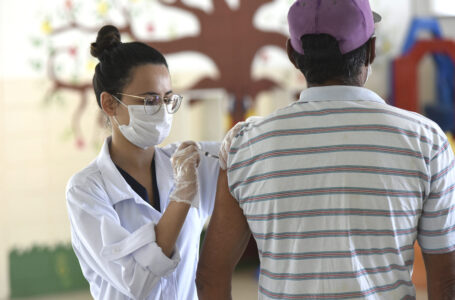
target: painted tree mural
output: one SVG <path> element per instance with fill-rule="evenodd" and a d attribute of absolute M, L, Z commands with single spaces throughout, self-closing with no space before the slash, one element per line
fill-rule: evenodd
<path fill-rule="evenodd" d="M 218 71 L 217 78 L 204 76 L 196 80 L 188 89 L 209 89 L 218 88 L 225 89 L 232 100 L 229 113 L 233 123 L 244 119 L 247 111 L 254 102 L 258 93 L 278 87 L 278 83 L 269 79 L 254 79 L 252 75 L 252 63 L 257 55 L 267 56 L 259 53 L 260 48 L 270 45 L 285 49 L 286 35 L 277 31 L 265 31 L 257 28 L 253 23 L 254 16 L 261 7 L 275 1 L 271 0 L 239 0 L 238 8 L 234 8 L 224 0 L 212 0 L 211 10 L 191 5 L 185 1 L 179 0 L 171 2 L 163 0 L 141 0 L 119 1 L 97 0 L 93 15 L 95 21 L 80 20 L 79 16 L 84 8 L 77 0 L 65 0 L 60 13 L 60 21 L 56 22 L 49 17 L 42 23 L 42 29 L 47 35 L 48 41 L 77 31 L 81 35 L 90 36 L 92 41 L 101 25 L 114 24 L 119 28 L 124 40 L 137 40 L 148 44 L 167 54 L 185 51 L 195 51 L 203 54 L 212 60 Z M 77 60 L 83 51 L 86 56 L 88 42 L 78 46 L 66 43 L 48 43 L 48 59 L 45 63 L 48 76 L 52 83 L 52 87 L 47 94 L 49 98 L 63 91 L 73 91 L 79 95 L 80 101 L 72 120 L 72 130 L 81 145 L 83 141 L 79 123 L 87 104 L 87 99 L 92 91 L 90 76 L 80 76 L 80 71 L 71 76 L 61 76 L 61 66 L 68 59 Z M 178 36 L 171 32 L 166 39 L 155 39 L 149 34 L 158 31 L 160 25 L 151 21 L 139 24 L 136 22 L 140 14 L 144 15 L 144 7 L 138 9 L 137 5 L 140 1 L 154 3 L 154 7 L 148 10 L 157 15 L 159 8 L 163 11 L 170 9 L 178 10 L 195 18 L 199 24 L 199 34 L 188 36 Z M 91 58 L 87 64 L 88 69 L 93 69 L 97 62 Z"/>
<path fill-rule="evenodd" d="M 256 54 L 262 46 L 271 44 L 280 47 L 285 47 L 286 37 L 278 33 L 261 31 L 254 27 L 252 22 L 254 14 L 259 7 L 271 1 L 257 0 L 243 0 L 239 9 L 233 10 L 222 0 L 213 1 L 213 11 L 209 13 L 190 7 L 180 0 L 170 5 L 189 11 L 196 15 L 200 23 L 201 31 L 199 36 L 158 43 L 154 41 L 152 44 L 165 53 L 193 49 L 206 54 L 214 61 L 221 76 L 216 80 L 204 78 L 192 87 L 196 89 L 217 88 L 224 88 L 235 98 L 235 104 L 231 112 L 234 123 L 243 119 L 247 110 L 244 104 L 244 99 L 255 99 L 259 92 L 276 87 L 276 83 L 266 79 L 258 80 L 251 79 L 251 65 Z M 167 2 L 159 1 L 164 4 Z"/>

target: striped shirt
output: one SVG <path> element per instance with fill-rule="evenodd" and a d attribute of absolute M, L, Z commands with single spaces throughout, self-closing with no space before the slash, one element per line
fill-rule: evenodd
<path fill-rule="evenodd" d="M 230 191 L 240 204 L 257 244 L 261 263 L 259 286 L 259 299 L 415 299 L 415 290 L 411 278 L 414 255 L 413 245 L 417 239 L 424 252 L 434 254 L 455 251 L 455 232 L 454 196 L 455 178 L 453 153 L 445 135 L 435 123 L 418 114 L 387 105 L 378 95 L 365 88 L 340 86 L 308 88 L 302 93 L 299 101 L 264 118 L 245 125 L 233 141 L 228 161 L 228 179 Z"/>

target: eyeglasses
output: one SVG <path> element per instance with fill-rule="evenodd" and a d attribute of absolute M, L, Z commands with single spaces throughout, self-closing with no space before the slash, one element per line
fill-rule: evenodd
<path fill-rule="evenodd" d="M 163 97 L 159 95 L 148 95 L 144 97 L 139 96 L 120 93 L 116 93 L 119 95 L 140 99 L 144 101 L 144 109 L 146 113 L 152 115 L 156 113 L 160 110 L 163 103 L 165 104 L 166 110 L 169 114 L 174 114 L 179 108 L 181 104 L 183 97 L 177 94 L 173 94 Z"/>

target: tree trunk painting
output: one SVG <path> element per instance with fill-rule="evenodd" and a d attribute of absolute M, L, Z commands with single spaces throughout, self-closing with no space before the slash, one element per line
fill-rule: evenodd
<path fill-rule="evenodd" d="M 220 76 L 217 80 L 205 78 L 196 83 L 192 88 L 196 89 L 217 88 L 224 88 L 235 100 L 231 115 L 234 123 L 244 119 L 246 107 L 243 103 L 245 99 L 255 99 L 258 93 L 277 87 L 276 83 L 265 79 L 256 81 L 251 78 L 251 68 L 253 60 L 258 50 L 264 45 L 274 45 L 285 49 L 286 37 L 279 33 L 260 31 L 253 26 L 253 17 L 256 11 L 260 6 L 273 1 L 255 0 L 243 0 L 238 10 L 232 10 L 224 0 L 213 0 L 214 7 L 213 12 L 209 13 L 186 6 L 179 0 L 170 5 L 190 11 L 195 14 L 200 22 L 201 32 L 199 36 L 168 42 L 151 42 L 150 44 L 165 53 L 169 53 L 186 50 L 195 50 L 209 56 L 216 63 Z M 164 1 L 159 1 L 164 4 Z"/>

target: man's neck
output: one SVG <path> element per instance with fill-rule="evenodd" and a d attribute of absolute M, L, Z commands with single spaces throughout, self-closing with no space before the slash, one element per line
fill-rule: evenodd
<path fill-rule="evenodd" d="M 364 87 L 367 77 L 367 67 L 365 67 L 364 69 L 363 67 L 358 77 L 350 79 L 349 81 L 351 82 L 346 82 L 346 80 L 336 79 L 328 80 L 322 83 L 308 83 L 308 88 L 312 87 L 316 87 L 337 86 L 347 86 L 360 87 Z"/>
<path fill-rule="evenodd" d="M 363 87 L 363 85 L 359 83 L 355 84 L 345 84 L 347 83 L 340 81 L 334 80 L 332 81 L 328 81 L 321 84 L 309 83 L 308 84 L 308 88 L 317 87 L 337 86 L 348 86 L 359 87 Z"/>

